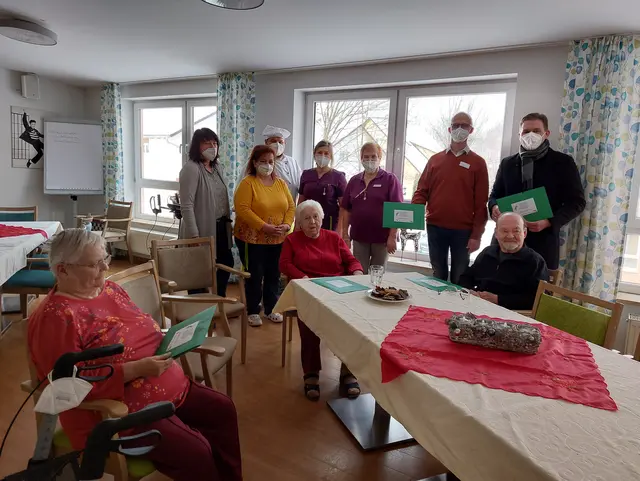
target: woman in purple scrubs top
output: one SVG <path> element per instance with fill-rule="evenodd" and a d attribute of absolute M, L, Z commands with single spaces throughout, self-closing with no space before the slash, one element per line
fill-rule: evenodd
<path fill-rule="evenodd" d="M 322 226 L 323 229 L 337 231 L 339 222 L 339 208 L 347 183 L 345 174 L 332 168 L 333 160 L 333 147 L 330 142 L 322 140 L 314 147 L 314 160 L 317 168 L 305 170 L 301 176 L 298 205 L 307 200 L 313 200 L 321 204 L 325 214 Z"/>

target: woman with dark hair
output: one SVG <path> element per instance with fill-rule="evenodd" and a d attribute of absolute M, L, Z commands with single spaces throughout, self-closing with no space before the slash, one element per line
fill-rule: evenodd
<path fill-rule="evenodd" d="M 202 128 L 195 131 L 189 148 L 189 160 L 183 167 L 179 175 L 179 192 L 182 220 L 179 235 L 180 239 L 186 239 L 200 237 L 214 237 L 216 242 L 216 263 L 232 267 L 234 263 L 231 248 L 231 224 L 229 198 L 222 168 L 219 161 L 219 138 L 215 132 L 207 128 Z M 219 269 L 217 273 L 217 295 L 225 297 L 230 274 Z"/>
<path fill-rule="evenodd" d="M 265 317 L 273 322 L 279 323 L 283 321 L 282 315 L 272 312 L 277 300 L 280 278 L 279 261 L 282 244 L 293 223 L 295 210 L 294 202 L 286 182 L 276 176 L 274 172 L 275 154 L 271 146 L 259 145 L 253 149 L 248 162 L 245 176 L 239 184 L 234 196 L 236 219 L 234 231 L 235 240 L 244 268 L 252 275 L 246 282 L 247 309 L 249 316 L 248 323 L 252 326 L 262 326 L 260 314 L 260 301 L 263 301 Z"/>
<path fill-rule="evenodd" d="M 323 209 L 324 217 L 322 228 L 335 231 L 342 232 L 338 228 L 339 208 L 347 183 L 345 174 L 332 168 L 333 160 L 333 146 L 329 141 L 321 140 L 315 147 L 313 152 L 316 168 L 305 170 L 302 174 L 300 184 L 299 205 L 306 200 L 313 200 L 319 203 Z"/>

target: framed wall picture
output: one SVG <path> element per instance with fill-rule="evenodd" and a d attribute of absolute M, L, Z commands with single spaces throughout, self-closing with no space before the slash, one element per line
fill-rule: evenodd
<path fill-rule="evenodd" d="M 51 114 L 40 110 L 11 106 L 11 149 L 12 167 L 17 168 L 24 168 L 43 169 L 43 162 L 45 144 L 44 133 L 44 124 L 43 119 Z"/>

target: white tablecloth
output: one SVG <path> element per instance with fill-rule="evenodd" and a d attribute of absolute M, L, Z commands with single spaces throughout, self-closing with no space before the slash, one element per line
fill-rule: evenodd
<path fill-rule="evenodd" d="M 640 481 L 640 363 L 591 344 L 592 353 L 620 411 L 612 412 L 561 401 L 523 395 L 421 374 L 411 371 L 386 384 L 381 383 L 380 345 L 406 312 L 408 305 L 383 305 L 365 297 L 365 291 L 340 295 L 306 280 L 289 283 L 275 309 L 278 313 L 294 307 L 304 321 L 371 391 L 378 402 L 411 433 L 418 442 L 463 481 Z M 413 296 L 412 304 L 440 309 L 474 313 L 524 321 L 531 320 L 476 297 L 464 302 L 458 295 L 436 293 L 411 282 L 407 279 L 420 274 L 385 274 L 383 284 L 408 289 Z M 351 278 L 356 282 L 367 283 L 369 279 L 363 276 Z"/>
<path fill-rule="evenodd" d="M 26 266 L 26 258 L 29 253 L 41 244 L 46 241 L 45 237 L 41 234 L 19 236 L 0 238 L 0 286 L 6 282 L 10 277 L 18 271 Z M 62 229 L 61 223 L 56 221 L 26 222 L 8 222 L 0 221 L 0 224 L 38 229 L 45 231 L 50 238 Z"/>

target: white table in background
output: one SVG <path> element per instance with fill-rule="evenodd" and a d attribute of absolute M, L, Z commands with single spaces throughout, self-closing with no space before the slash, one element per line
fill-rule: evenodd
<path fill-rule="evenodd" d="M 28 254 L 47 240 L 43 235 L 38 233 L 36 234 L 0 238 L 0 286 L 6 282 L 11 276 L 26 266 L 26 259 Z M 50 238 L 62 229 L 61 223 L 56 221 L 16 222 L 8 222 L 0 221 L 0 224 L 11 226 L 21 226 L 23 227 L 42 230 L 46 232 Z"/>
<path fill-rule="evenodd" d="M 382 385 L 380 350 L 383 341 L 407 311 L 409 304 L 382 305 L 365 297 L 365 291 L 340 295 L 307 280 L 289 282 L 275 309 L 276 313 L 295 308 L 300 317 L 370 390 L 376 401 L 392 416 L 400 422 L 423 447 L 463 481 L 640 481 L 640 364 L 598 346 L 590 345 L 596 362 L 619 409 L 612 412 L 571 403 L 498 390 L 409 371 L 391 382 Z M 417 273 L 385 274 L 383 284 L 410 290 L 413 305 L 526 321 L 532 320 L 478 298 L 464 301 L 458 296 L 449 294 L 441 295 L 412 283 L 408 278 L 421 276 Z M 353 277 L 355 282 L 368 283 L 368 277 Z"/>

